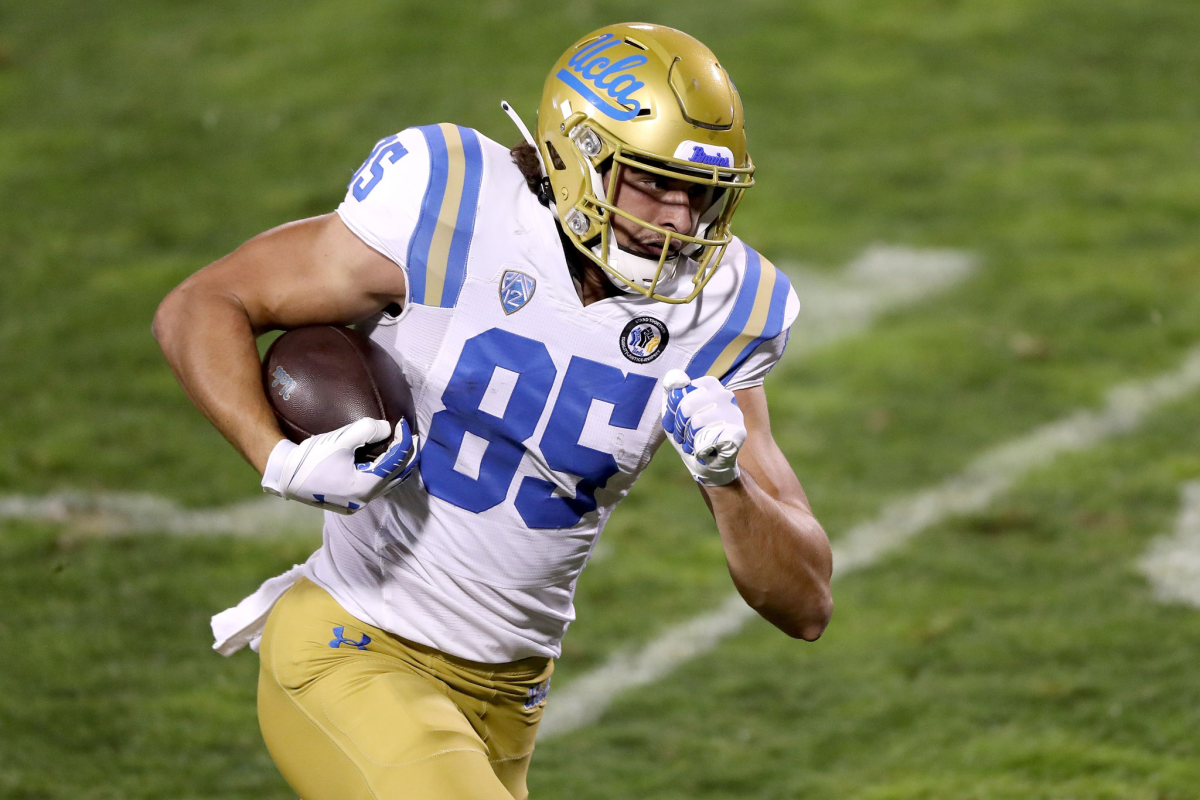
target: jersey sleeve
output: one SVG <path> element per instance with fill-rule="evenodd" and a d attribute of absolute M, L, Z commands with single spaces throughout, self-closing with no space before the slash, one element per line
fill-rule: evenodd
<path fill-rule="evenodd" d="M 419 128 L 410 128 L 379 141 L 351 179 L 344 199 L 337 209 L 337 213 L 350 230 L 371 247 L 392 260 L 408 272 L 409 245 L 420 217 L 422 201 L 429 182 L 430 164 L 428 148 Z"/>
<path fill-rule="evenodd" d="M 467 258 L 474 229 L 483 169 L 482 149 L 476 131 L 445 123 L 408 129 L 379 141 L 350 181 L 345 198 L 336 211 L 344 223 L 368 245 L 396 263 L 405 271 L 408 300 L 424 305 L 454 307 L 466 273 Z"/>
<path fill-rule="evenodd" d="M 783 354 L 791 327 L 799 312 L 800 302 L 786 274 L 748 246 L 744 246 L 744 254 L 741 261 L 728 267 L 739 271 L 740 277 L 736 291 L 731 297 L 729 311 L 720 326 L 694 354 L 685 371 L 694 379 L 704 375 L 716 377 L 728 388 L 741 389 L 759 385 Z"/>
<path fill-rule="evenodd" d="M 749 388 L 763 384 L 766 377 L 783 356 L 791 333 L 791 327 L 799 312 L 800 302 L 793 288 L 789 284 L 783 312 L 782 331 L 770 338 L 760 341 L 740 363 L 731 368 L 721 379 L 728 389 L 735 390 Z"/>

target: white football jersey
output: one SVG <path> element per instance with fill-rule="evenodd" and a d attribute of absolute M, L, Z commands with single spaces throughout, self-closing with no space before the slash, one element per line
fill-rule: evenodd
<path fill-rule="evenodd" d="M 659 418 L 662 376 L 676 366 L 696 377 L 710 373 L 735 389 L 759 384 L 781 355 L 799 303 L 784 273 L 736 239 L 710 283 L 694 302 L 676 306 L 625 293 L 583 307 L 572 281 L 553 213 L 532 195 L 506 148 L 458 125 L 440 124 L 405 130 L 378 143 L 352 180 L 338 215 L 363 241 L 405 269 L 409 296 L 399 316 L 382 314 L 359 327 L 394 356 L 412 387 L 422 448 L 420 475 L 350 517 L 326 513 L 323 545 L 308 563 L 308 574 L 353 615 L 402 637 L 474 661 L 497 663 L 533 656 L 556 656 L 573 611 L 575 585 L 609 515 L 632 486 L 664 438 Z M 662 291 L 683 294 L 692 273 L 684 270 Z"/>

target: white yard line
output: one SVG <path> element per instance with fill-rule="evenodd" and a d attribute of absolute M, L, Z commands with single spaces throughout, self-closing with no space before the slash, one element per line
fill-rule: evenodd
<path fill-rule="evenodd" d="M 968 253 L 952 250 L 936 250 L 874 245 L 838 273 L 831 274 L 788 264 L 780 265 L 790 279 L 801 303 L 801 311 L 792 328 L 786 358 L 795 359 L 867 330 L 882 313 L 911 304 L 948 289 L 966 278 L 975 268 L 975 261 Z"/>
<path fill-rule="evenodd" d="M 112 493 L 94 494 L 66 492 L 37 497 L 0 496 L 0 519 L 16 519 L 64 524 L 77 533 L 103 536 L 133 533 L 163 533 L 179 535 L 218 534 L 261 536 L 302 531 L 315 532 L 320 530 L 324 514 L 315 508 L 269 496 L 215 509 L 186 509 L 171 500 L 147 494 Z"/>
<path fill-rule="evenodd" d="M 1200 607 L 1200 480 L 1183 484 L 1181 488 L 1181 507 L 1173 533 L 1156 538 L 1138 564 L 1141 571 L 1150 580 L 1158 600 L 1168 603 L 1180 603 Z"/>
<path fill-rule="evenodd" d="M 980 511 L 1031 471 L 1047 465 L 1063 454 L 1085 450 L 1110 437 L 1135 430 L 1152 411 L 1200 390 L 1200 346 L 1192 349 L 1178 369 L 1141 382 L 1124 384 L 1109 391 L 1104 406 L 1098 410 L 1080 410 L 982 454 L 957 475 L 936 486 L 886 505 L 875 519 L 850 529 L 834 546 L 834 578 L 841 577 L 872 564 L 923 531 L 954 516 Z M 717 609 L 667 629 L 639 651 L 616 654 L 608 662 L 552 693 L 538 736 L 543 739 L 563 734 L 597 721 L 618 695 L 666 676 L 682 664 L 714 648 L 722 639 L 739 631 L 755 615 L 735 593 Z M 1200 526 L 1200 507 L 1189 515 L 1193 566 L 1190 596 L 1200 600 Z M 1200 506 L 1200 488 L 1195 493 Z"/>
<path fill-rule="evenodd" d="M 881 313 L 913 303 L 952 287 L 971 274 L 975 263 L 968 254 L 951 250 L 926 250 L 875 245 L 835 275 L 781 263 L 796 289 L 803 309 L 792 330 L 787 358 L 794 359 L 866 330 Z M 0 495 L 0 519 L 18 519 L 64 524 L 75 533 L 103 535 L 134 533 L 269 535 L 288 533 L 315 533 L 321 530 L 322 512 L 303 505 L 266 497 L 216 509 L 185 509 L 169 499 L 143 494 L 88 494 L 67 492 L 42 496 Z"/>

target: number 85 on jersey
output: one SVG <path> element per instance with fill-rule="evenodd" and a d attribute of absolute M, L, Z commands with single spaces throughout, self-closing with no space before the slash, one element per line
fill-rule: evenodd
<path fill-rule="evenodd" d="M 523 477 L 515 499 L 516 510 L 529 529 L 555 529 L 571 527 L 597 507 L 595 492 L 620 470 L 613 454 L 579 444 L 593 399 L 611 404 L 610 427 L 636 430 L 653 393 L 658 380 L 573 355 L 539 444 L 540 456 L 522 444 L 533 435 L 543 414 L 558 372 L 544 343 L 496 327 L 467 340 L 442 397 L 444 409 L 433 415 L 421 456 L 421 475 L 428 493 L 463 509 L 478 513 L 504 502 L 526 452 L 556 472 L 578 476 L 574 498 L 555 493 L 556 483 L 532 476 Z M 454 468 L 468 434 L 485 442 L 476 478 Z M 486 392 L 499 368 L 515 377 L 507 403 L 500 410 L 485 403 Z"/>

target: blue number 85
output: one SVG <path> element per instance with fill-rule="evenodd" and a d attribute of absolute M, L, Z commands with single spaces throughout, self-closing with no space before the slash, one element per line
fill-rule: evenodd
<path fill-rule="evenodd" d="M 421 473 L 428 493 L 477 514 L 504 502 L 527 448 L 522 443 L 532 435 L 545 408 L 557 371 L 544 343 L 496 328 L 468 339 L 442 398 L 445 408 L 434 415 L 422 450 Z M 555 493 L 555 483 L 530 476 L 524 478 L 515 499 L 516 509 L 529 528 L 554 529 L 570 527 L 598 506 L 594 493 L 619 471 L 614 455 L 578 444 L 593 400 L 601 400 L 614 406 L 607 424 L 616 428 L 637 429 L 657 381 L 577 356 L 571 360 L 540 447 L 550 469 L 579 477 L 573 499 Z M 497 366 L 519 375 L 502 417 L 479 409 Z M 476 479 L 453 469 L 467 432 L 487 441 Z"/>
<path fill-rule="evenodd" d="M 355 173 L 348 186 L 356 200 L 360 201 L 364 200 L 382 179 L 384 175 L 383 158 L 388 157 L 389 162 L 393 164 L 408 153 L 407 149 L 399 142 L 399 134 L 388 137 L 378 142 L 369 156 Z M 364 173 L 369 171 L 370 175 L 366 177 Z"/>

